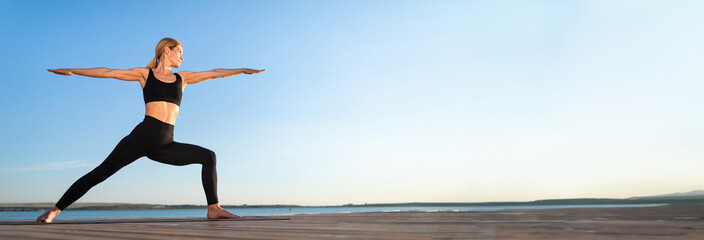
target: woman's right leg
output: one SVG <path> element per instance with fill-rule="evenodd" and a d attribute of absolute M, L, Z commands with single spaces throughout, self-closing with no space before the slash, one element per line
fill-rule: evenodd
<path fill-rule="evenodd" d="M 81 197 L 89 190 L 115 173 L 123 167 L 133 162 L 144 155 L 144 144 L 141 143 L 139 134 L 135 134 L 134 130 L 131 134 L 122 139 L 108 157 L 97 167 L 79 179 L 69 188 L 52 209 L 48 211 L 37 219 L 37 222 L 51 222 L 56 215 Z"/>

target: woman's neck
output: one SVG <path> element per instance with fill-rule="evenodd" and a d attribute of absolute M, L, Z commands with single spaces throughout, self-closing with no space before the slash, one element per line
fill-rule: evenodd
<path fill-rule="evenodd" d="M 172 68 L 165 65 L 166 64 L 159 63 L 153 70 L 153 72 L 155 72 L 162 76 L 165 75 L 171 74 L 172 72 L 171 73 Z"/>

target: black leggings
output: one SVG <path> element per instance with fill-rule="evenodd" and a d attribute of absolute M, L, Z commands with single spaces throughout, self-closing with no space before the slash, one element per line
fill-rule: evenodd
<path fill-rule="evenodd" d="M 76 181 L 66 192 L 56 204 L 59 209 L 63 210 L 81 197 L 90 189 L 112 175 L 125 166 L 144 156 L 159 162 L 172 165 L 186 165 L 196 163 L 203 164 L 201 175 L 203 187 L 205 191 L 208 205 L 218 203 L 217 192 L 216 157 L 213 151 L 195 145 L 173 142 L 173 130 L 174 126 L 160 121 L 150 116 L 145 116 L 144 120 L 127 136 L 121 140 L 112 152 L 99 166 Z"/>

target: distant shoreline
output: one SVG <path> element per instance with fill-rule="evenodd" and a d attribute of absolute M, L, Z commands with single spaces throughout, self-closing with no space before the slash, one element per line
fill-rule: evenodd
<path fill-rule="evenodd" d="M 453 207 L 490 206 L 542 206 L 551 205 L 555 206 L 566 205 L 606 205 L 619 204 L 623 205 L 636 204 L 704 204 L 704 196 L 697 196 L 693 197 L 675 197 L 653 198 L 610 199 L 582 198 L 584 199 L 564 199 L 542 200 L 522 202 L 490 202 L 468 203 L 417 202 L 403 203 L 386 203 L 364 204 L 353 204 L 322 206 L 282 205 L 223 205 L 224 208 L 321 208 L 344 207 Z M 205 209 L 206 205 L 187 205 L 138 204 L 122 203 L 76 203 L 68 208 L 70 210 L 144 210 L 167 209 Z M 0 203 L 0 211 L 46 211 L 52 207 L 54 203 Z"/>

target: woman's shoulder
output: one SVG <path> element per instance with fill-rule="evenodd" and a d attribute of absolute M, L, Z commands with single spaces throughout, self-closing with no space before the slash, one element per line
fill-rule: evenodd
<path fill-rule="evenodd" d="M 136 68 L 131 68 L 126 70 L 128 71 L 139 74 L 141 76 L 140 83 L 144 86 L 149 76 L 150 69 L 143 67 L 134 67 Z"/>
<path fill-rule="evenodd" d="M 190 78 L 190 76 L 195 72 L 191 71 L 180 71 L 175 73 L 183 79 Z"/>
<path fill-rule="evenodd" d="M 141 67 L 134 67 L 136 68 L 131 68 L 127 70 L 134 71 L 136 71 L 142 73 L 148 73 L 150 69 L 149 68 Z"/>
<path fill-rule="evenodd" d="M 148 78 L 150 70 L 149 68 L 141 67 L 135 67 L 127 70 L 132 71 L 139 73 L 144 79 Z"/>

